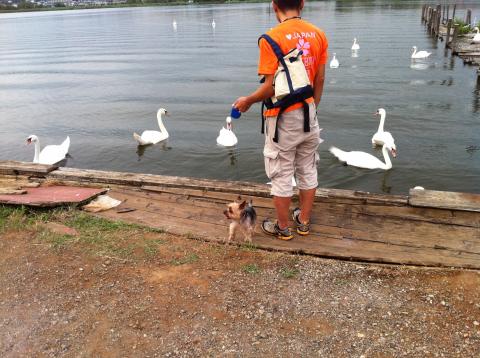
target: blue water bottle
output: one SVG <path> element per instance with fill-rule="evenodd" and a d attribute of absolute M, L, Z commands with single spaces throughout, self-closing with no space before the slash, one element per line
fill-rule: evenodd
<path fill-rule="evenodd" d="M 241 117 L 241 113 L 237 108 L 233 107 L 232 106 L 230 117 L 234 119 L 239 119 Z"/>

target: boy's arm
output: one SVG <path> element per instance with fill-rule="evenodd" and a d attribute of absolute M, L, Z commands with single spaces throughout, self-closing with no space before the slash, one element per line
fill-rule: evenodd
<path fill-rule="evenodd" d="M 314 81 L 313 87 L 314 89 L 314 101 L 317 108 L 319 104 L 320 103 L 323 92 L 324 83 L 325 75 L 325 65 L 323 64 L 319 65 Z"/>
<path fill-rule="evenodd" d="M 260 102 L 273 96 L 274 94 L 273 84 L 274 76 L 273 74 L 270 75 L 265 75 L 265 81 L 258 88 L 258 89 L 248 96 L 244 97 L 240 97 L 234 102 L 233 106 L 241 112 L 247 112 L 251 105 L 255 103 Z"/>

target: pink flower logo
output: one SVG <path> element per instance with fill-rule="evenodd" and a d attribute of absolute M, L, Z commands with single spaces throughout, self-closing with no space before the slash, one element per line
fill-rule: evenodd
<path fill-rule="evenodd" d="M 298 50 L 302 50 L 304 55 L 306 56 L 309 54 L 310 44 L 307 40 L 306 42 L 302 37 L 298 42 L 296 47 L 297 47 Z"/>

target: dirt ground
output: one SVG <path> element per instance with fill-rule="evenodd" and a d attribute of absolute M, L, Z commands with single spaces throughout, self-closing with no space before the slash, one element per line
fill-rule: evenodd
<path fill-rule="evenodd" d="M 130 225 L 114 224 L 75 212 L 33 213 L 0 207 L 0 357 L 183 357 L 206 356 L 241 357 L 480 357 L 480 273 L 473 271 L 371 265 L 261 251 L 251 246 L 231 247 L 189 239 Z M 68 234 L 63 225 L 70 227 Z"/>

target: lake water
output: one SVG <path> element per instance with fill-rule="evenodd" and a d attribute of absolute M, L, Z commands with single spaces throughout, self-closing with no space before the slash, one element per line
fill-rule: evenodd
<path fill-rule="evenodd" d="M 67 166 L 82 168 L 265 182 L 262 153 L 263 139 L 260 133 L 260 106 L 255 106 L 233 125 L 240 143 L 233 149 L 218 148 L 215 141 L 232 103 L 238 96 L 247 94 L 256 88 L 257 37 L 277 23 L 268 3 L 239 5 L 193 6 L 88 10 L 0 15 L 0 159 L 32 161 L 34 148 L 24 144 L 28 134 L 37 134 L 43 145 L 58 144 L 69 134 L 72 142 Z M 337 70 L 328 69 L 324 95 L 319 111 L 319 119 L 325 141 L 320 147 L 319 186 L 405 194 L 409 188 L 420 185 L 429 189 L 480 192 L 480 151 L 467 151 L 466 146 L 480 146 L 480 97 L 474 68 L 445 53 L 443 43 L 430 39 L 420 21 L 421 1 L 332 1 L 307 3 L 303 17 L 325 30 L 330 42 L 330 53 L 336 52 L 341 65 Z M 362 150 L 381 156 L 381 150 L 372 150 L 370 140 L 379 123 L 372 114 L 381 106 L 387 110 L 386 127 L 396 138 L 398 154 L 390 171 L 369 171 L 343 166 L 327 151 L 333 145 L 348 150 Z M 157 128 L 155 115 L 158 107 L 165 107 L 172 115 L 164 120 L 170 134 L 168 142 L 138 150 L 132 132 Z M 413 45 L 433 53 L 424 66 L 411 67 L 410 50 Z M 358 58 L 352 58 L 350 48 L 355 35 L 359 41 L 361 48 Z M 480 10 L 472 0 L 473 16 L 480 19 Z M 174 18 L 178 24 L 177 32 L 171 27 Z M 217 26 L 214 31 L 210 24 L 214 17 Z M 463 16 L 464 10 L 459 8 L 456 12 Z"/>

